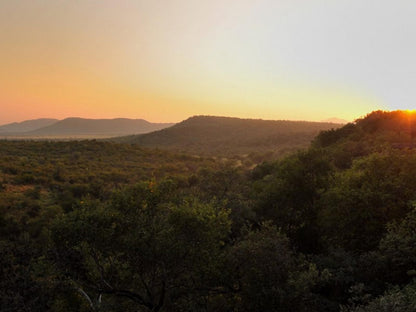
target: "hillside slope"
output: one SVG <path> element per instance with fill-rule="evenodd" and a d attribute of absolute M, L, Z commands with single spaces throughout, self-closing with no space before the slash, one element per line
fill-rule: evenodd
<path fill-rule="evenodd" d="M 66 118 L 66 119 L 58 121 L 43 127 L 30 131 L 19 133 L 23 135 L 36 137 L 39 136 L 73 136 L 82 135 L 113 136 L 144 133 L 154 131 L 173 125 L 169 123 L 151 123 L 142 119 L 129 119 L 125 118 L 109 119 L 95 119 L 73 118 Z"/>
<path fill-rule="evenodd" d="M 175 150 L 199 154 L 212 155 L 230 155 L 271 151 L 280 153 L 286 151 L 300 148 L 307 147 L 312 139 L 321 131 L 340 127 L 340 125 L 328 123 L 297 121 L 278 121 L 205 116 L 195 116 L 171 127 L 158 131 L 142 135 L 117 138 L 116 140 L 120 142 L 135 143 L 147 147 Z"/>
<path fill-rule="evenodd" d="M 364 117 L 337 129 L 333 129 L 321 132 L 313 141 L 313 146 L 326 149 L 327 153 L 331 154 L 336 166 L 343 168 L 349 167 L 355 158 L 365 156 L 375 152 L 385 152 L 392 149 L 407 150 L 414 150 L 416 147 L 416 112 L 402 111 L 398 110 L 396 111 L 375 111 L 369 114 Z"/>
<path fill-rule="evenodd" d="M 346 143 L 356 142 L 366 145 L 367 149 L 372 149 L 382 145 L 387 145 L 399 147 L 400 144 L 403 147 L 408 146 L 413 143 L 416 136 L 416 112 L 411 112 L 398 110 L 390 112 L 380 110 L 372 112 L 364 117 L 337 129 L 328 130 L 321 133 L 317 137 L 314 142 L 316 146 L 324 147 Z"/>
<path fill-rule="evenodd" d="M 21 122 L 16 122 L 7 124 L 0 126 L 0 134 L 9 133 L 20 133 L 32 131 L 36 130 L 40 128 L 46 127 L 58 122 L 58 119 L 44 118 L 39 118 L 41 119 L 28 120 Z"/>

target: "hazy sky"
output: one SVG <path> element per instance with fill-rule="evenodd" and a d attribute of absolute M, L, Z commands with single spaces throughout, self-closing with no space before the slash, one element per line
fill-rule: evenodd
<path fill-rule="evenodd" d="M 413 109 L 416 90 L 416 1 L 412 0 L 210 0 L 112 0 L 83 1 L 79 0 L 0 0 L 0 123 L 43 117 L 62 118 L 72 116 L 99 118 L 126 117 L 147 119 L 151 121 L 179 121 L 192 115 L 203 114 L 272 119 L 320 120 L 334 116 L 352 120 L 376 109 Z"/>

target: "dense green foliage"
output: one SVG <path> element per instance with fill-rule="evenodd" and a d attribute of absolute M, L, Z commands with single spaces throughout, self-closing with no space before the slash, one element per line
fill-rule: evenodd
<path fill-rule="evenodd" d="M 375 112 L 337 130 L 328 130 L 318 135 L 310 148 L 280 159 L 260 164 L 253 169 L 237 159 L 207 158 L 143 149 L 133 145 L 91 141 L 71 142 L 0 142 L 0 311 L 324 311 L 331 312 L 414 311 L 416 306 L 416 155 L 413 146 L 413 114 L 401 112 Z"/>

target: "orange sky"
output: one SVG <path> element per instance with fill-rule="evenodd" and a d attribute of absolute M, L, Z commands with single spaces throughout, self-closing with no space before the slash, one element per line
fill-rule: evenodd
<path fill-rule="evenodd" d="M 413 68 L 400 63 L 402 59 L 407 59 L 412 53 L 398 55 L 403 47 L 397 41 L 397 50 L 384 57 L 374 54 L 372 49 L 378 49 L 385 44 L 372 27 L 375 21 L 389 13 L 388 1 L 381 0 L 375 17 L 371 6 L 356 0 L 341 0 L 334 4 L 321 0 L 308 1 L 304 0 L 260 1 L 236 0 L 192 1 L 188 0 L 132 0 L 106 1 L 17 0 L 0 2 L 0 123 L 43 117 L 65 118 L 71 116 L 94 118 L 109 118 L 118 117 L 141 118 L 156 122 L 175 122 L 198 114 L 270 119 L 321 120 L 336 116 L 350 121 L 376 109 L 401 108 L 390 104 L 391 98 L 405 95 L 412 78 Z M 354 14 L 360 29 L 352 27 L 349 19 Z M 383 35 L 397 38 L 398 33 L 389 33 L 388 24 Z M 396 40 L 408 40 L 405 33 Z M 372 38 L 371 45 L 363 44 Z M 397 20 L 408 20 L 398 15 Z"/>

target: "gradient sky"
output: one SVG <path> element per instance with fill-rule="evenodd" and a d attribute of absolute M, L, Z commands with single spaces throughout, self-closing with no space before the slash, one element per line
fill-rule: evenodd
<path fill-rule="evenodd" d="M 413 109 L 416 90 L 416 0 L 250 0 L 138 0 L 96 1 L 80 0 L 0 0 L 0 123 L 43 117 L 63 118 L 73 116 L 96 118 L 128 117 L 146 119 L 152 121 L 179 121 L 193 115 L 205 114 L 270 119 L 320 120 L 335 116 L 350 121 L 376 109 Z"/>

